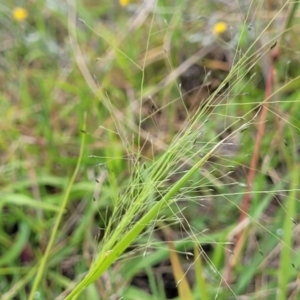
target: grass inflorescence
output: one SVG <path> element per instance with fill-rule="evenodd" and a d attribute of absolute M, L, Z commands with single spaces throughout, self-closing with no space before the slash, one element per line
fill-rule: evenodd
<path fill-rule="evenodd" d="M 9 4 L 2 7 L 4 30 L 0 31 L 3 41 L 0 76 L 1 92 L 1 149 L 0 290 L 1 299 L 230 299 L 298 299 L 299 257 L 298 251 L 299 187 L 299 109 L 298 92 L 299 76 L 297 2 L 270 2 L 252 1 L 247 5 L 238 1 L 232 4 L 191 1 L 102 1 L 101 6 L 98 2 L 69 0 L 63 4 L 36 2 L 15 8 Z"/>

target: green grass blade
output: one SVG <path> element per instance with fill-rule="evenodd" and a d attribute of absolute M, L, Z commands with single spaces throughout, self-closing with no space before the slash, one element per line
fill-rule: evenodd
<path fill-rule="evenodd" d="M 33 300 L 36 291 L 42 278 L 44 271 L 45 273 L 46 264 L 56 237 L 57 231 L 63 215 L 68 202 L 69 197 L 80 167 L 84 149 L 85 141 L 85 134 L 83 133 L 81 137 L 80 151 L 76 166 L 68 186 L 58 214 L 55 222 L 53 230 L 51 234 L 50 239 L 45 252 L 42 258 L 39 266 L 38 271 L 36 276 L 28 299 Z M 85 112 L 83 126 L 82 128 L 85 132 L 86 126 L 86 121 L 87 117 Z"/>

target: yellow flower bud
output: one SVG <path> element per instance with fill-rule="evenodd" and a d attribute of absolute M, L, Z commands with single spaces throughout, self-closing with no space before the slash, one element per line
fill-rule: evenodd
<path fill-rule="evenodd" d="M 119 0 L 120 5 L 124 7 L 128 5 L 129 1 L 130 0 Z"/>
<path fill-rule="evenodd" d="M 218 37 L 223 34 L 228 30 L 228 27 L 226 23 L 224 22 L 217 22 L 213 27 L 213 34 L 217 37 Z"/>
<path fill-rule="evenodd" d="M 17 21 L 17 22 L 21 22 L 27 19 L 28 15 L 28 14 L 27 10 L 21 7 L 16 7 L 13 9 L 12 16 L 13 14 L 13 19 Z"/>
<path fill-rule="evenodd" d="M 233 34 L 230 29 L 227 23 L 223 21 L 219 21 L 213 26 L 212 31 L 213 35 L 219 40 L 223 42 L 228 43 L 232 40 L 233 36 Z"/>

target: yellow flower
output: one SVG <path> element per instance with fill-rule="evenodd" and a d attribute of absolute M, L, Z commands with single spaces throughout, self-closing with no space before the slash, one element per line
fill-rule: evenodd
<path fill-rule="evenodd" d="M 27 10 L 21 7 L 16 7 L 13 9 L 12 16 L 13 14 L 13 19 L 17 21 L 17 22 L 21 22 L 27 19 L 28 15 L 28 14 Z"/>
<path fill-rule="evenodd" d="M 213 31 L 212 29 L 214 35 L 217 37 L 218 37 L 225 33 L 228 29 L 228 25 L 224 22 L 220 21 L 221 22 L 217 22 L 213 27 Z"/>
<path fill-rule="evenodd" d="M 120 5 L 124 7 L 128 5 L 127 4 L 129 3 L 129 0 L 119 0 Z"/>
<path fill-rule="evenodd" d="M 228 46 L 228 44 L 234 41 L 235 34 L 233 29 L 231 25 L 230 27 L 227 23 L 223 21 L 219 21 L 213 26 L 212 31 L 213 34 L 217 41 L 222 43 L 224 47 L 225 45 Z"/>

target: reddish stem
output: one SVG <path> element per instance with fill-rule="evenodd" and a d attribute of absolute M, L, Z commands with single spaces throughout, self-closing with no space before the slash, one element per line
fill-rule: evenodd
<path fill-rule="evenodd" d="M 241 206 L 241 211 L 239 219 L 239 223 L 243 221 L 247 217 L 250 205 L 251 199 L 251 193 L 256 171 L 259 158 L 260 150 L 265 130 L 265 123 L 267 116 L 269 103 L 273 88 L 274 74 L 275 67 L 274 66 L 276 60 L 278 56 L 278 49 L 277 47 L 273 49 L 271 56 L 272 59 L 269 68 L 267 75 L 264 101 L 262 103 L 262 107 L 260 115 L 256 138 L 255 139 L 255 144 L 250 165 L 250 167 L 247 179 L 247 186 L 246 190 Z M 243 232 L 241 232 L 236 236 L 236 241 L 233 252 L 236 257 L 232 257 L 227 259 L 227 265 L 225 269 L 224 278 L 225 282 L 230 284 L 231 278 L 231 274 L 236 262 L 236 258 L 239 254 L 242 248 L 242 244 L 246 240 L 242 238 Z"/>

